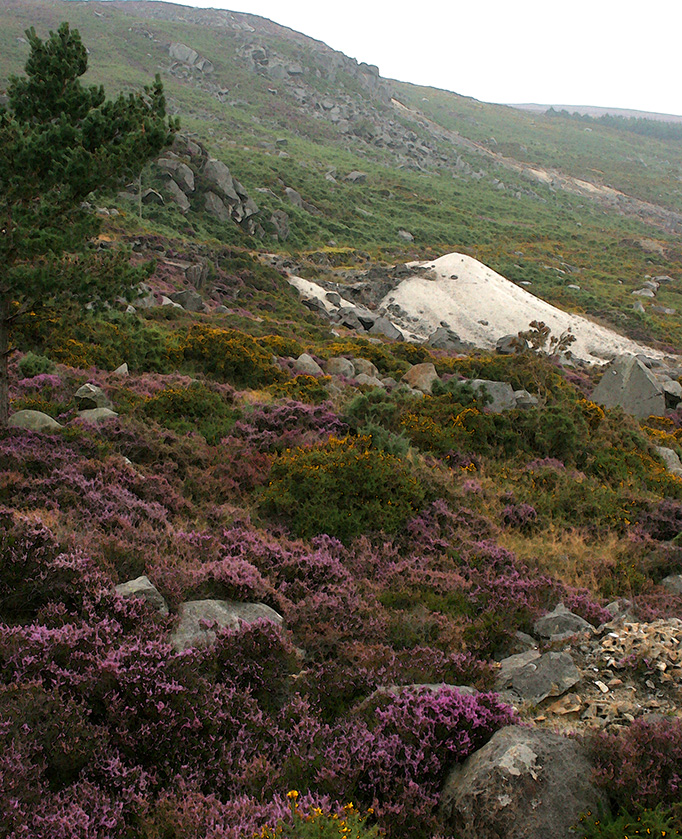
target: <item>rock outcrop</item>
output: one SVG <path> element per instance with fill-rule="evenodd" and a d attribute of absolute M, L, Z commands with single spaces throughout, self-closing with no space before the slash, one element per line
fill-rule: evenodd
<path fill-rule="evenodd" d="M 665 396 L 661 384 L 640 359 L 634 356 L 620 356 L 609 366 L 592 394 L 593 401 L 608 408 L 619 406 L 625 411 L 639 418 L 651 416 L 662 416 L 666 408 Z"/>
<path fill-rule="evenodd" d="M 267 605 L 260 603 L 247 603 L 207 599 L 209 600 L 189 601 L 181 604 L 179 611 L 179 622 L 171 637 L 171 644 L 179 651 L 191 647 L 211 645 L 215 640 L 217 631 L 224 628 L 237 630 L 242 622 L 249 624 L 262 619 L 267 620 L 278 625 L 282 625 L 282 617 Z"/>
<path fill-rule="evenodd" d="M 575 836 L 573 829 L 583 812 L 608 806 L 604 796 L 594 785 L 591 779 L 592 766 L 584 749 L 579 742 L 545 730 L 510 726 L 497 731 L 489 742 L 452 771 L 441 794 L 441 810 L 448 824 L 460 835 L 478 839 L 499 839 L 506 836 L 515 839 L 570 839 Z"/>

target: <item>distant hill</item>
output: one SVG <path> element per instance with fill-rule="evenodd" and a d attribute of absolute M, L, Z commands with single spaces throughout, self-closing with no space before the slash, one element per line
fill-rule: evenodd
<path fill-rule="evenodd" d="M 512 104 L 511 107 L 536 113 L 545 113 L 551 109 L 558 111 L 566 111 L 571 114 L 579 114 L 596 118 L 607 115 L 627 118 L 652 120 L 661 122 L 682 123 L 682 115 L 665 114 L 654 112 L 608 107 L 587 106 L 555 104 L 551 105 L 544 105 L 532 103 L 524 103 L 522 104 Z"/>

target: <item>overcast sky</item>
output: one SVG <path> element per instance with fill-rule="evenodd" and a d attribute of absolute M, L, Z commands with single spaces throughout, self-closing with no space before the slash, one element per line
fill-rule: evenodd
<path fill-rule="evenodd" d="M 682 114 L 682 2 L 678 0 L 650 0 L 644 3 L 627 3 L 622 0 L 481 0 L 413 0 L 405 3 L 369 0 L 179 0 L 185 5 L 224 8 L 261 15 L 322 41 L 360 61 L 377 64 L 383 77 L 447 89 L 488 102 L 511 103 L 527 102 L 606 106 Z"/>

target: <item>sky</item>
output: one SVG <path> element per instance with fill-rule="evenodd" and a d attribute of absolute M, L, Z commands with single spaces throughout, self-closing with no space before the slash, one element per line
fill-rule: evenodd
<path fill-rule="evenodd" d="M 650 0 L 634 4 L 613 0 L 464 0 L 413 0 L 409 3 L 383 0 L 174 0 L 185 5 L 227 9 L 261 15 L 324 42 L 358 60 L 378 65 L 383 77 L 451 90 L 487 102 L 587 105 L 615 107 L 682 115 L 682 78 L 679 41 L 682 28 L 682 2 L 678 0 Z"/>

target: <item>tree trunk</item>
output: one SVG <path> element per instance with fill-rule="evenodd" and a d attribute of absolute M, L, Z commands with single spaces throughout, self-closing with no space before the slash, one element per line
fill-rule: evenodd
<path fill-rule="evenodd" d="M 10 351 L 10 302 L 8 297 L 4 297 L 0 299 L 0 428 L 7 427 L 9 415 L 9 372 L 8 367 Z"/>

